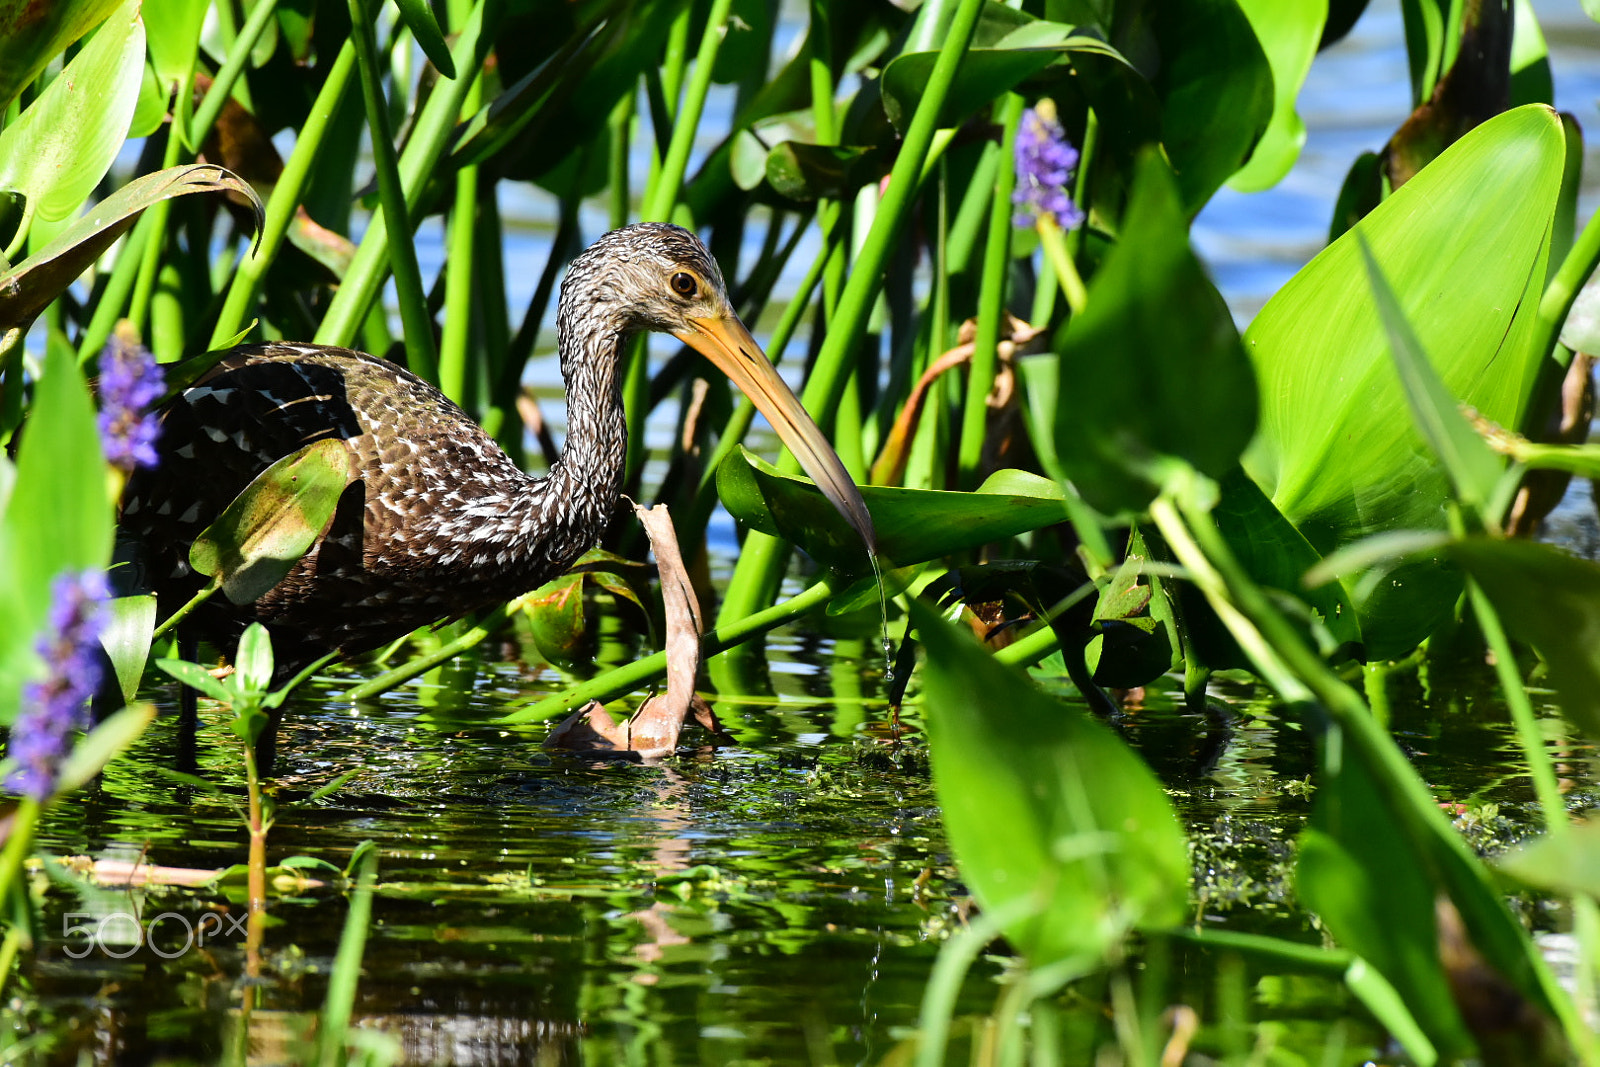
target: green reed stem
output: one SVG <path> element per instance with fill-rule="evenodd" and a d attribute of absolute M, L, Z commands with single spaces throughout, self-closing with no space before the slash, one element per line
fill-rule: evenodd
<path fill-rule="evenodd" d="M 200 105 L 195 111 L 188 129 L 181 132 L 191 150 L 196 151 L 207 136 L 250 61 L 251 54 L 267 25 L 274 19 L 277 0 L 259 0 L 251 9 L 248 19 L 229 48 L 223 63 Z"/>
<path fill-rule="evenodd" d="M 362 327 L 387 275 L 389 232 L 381 212 L 372 219 L 313 340 L 322 345 L 349 346 Z M 456 126 L 463 102 L 475 78 L 461 77 L 436 84 L 414 125 L 398 166 L 408 216 L 415 211 Z M 485 27 L 486 2 L 478 2 L 458 36 L 451 56 L 459 71 L 478 70 L 494 26 Z M 402 231 L 399 238 L 409 245 L 411 230 Z"/>
<path fill-rule="evenodd" d="M 498 606 L 481 617 L 480 621 L 454 639 L 425 654 L 413 658 L 398 666 L 346 691 L 342 699 L 353 701 L 368 700 L 415 678 L 479 644 L 500 628 L 518 608 L 514 601 Z"/>
<path fill-rule="evenodd" d="M 1554 767 L 1534 710 L 1518 670 L 1511 645 L 1493 605 L 1476 581 L 1468 577 L 1466 584 L 1467 594 L 1489 650 L 1495 660 L 1495 668 L 1530 774 L 1543 815 L 1546 833 L 1557 842 L 1570 841 L 1570 826 Z"/>
<path fill-rule="evenodd" d="M 459 405 L 467 405 L 467 369 L 472 330 L 476 222 L 479 191 L 479 165 L 471 164 L 460 167 L 455 179 L 455 197 L 451 216 L 439 369 L 440 389 Z M 482 101 L 482 77 L 471 75 L 472 86 L 464 102 L 464 114 L 475 114 Z"/>
<path fill-rule="evenodd" d="M 143 250 L 154 231 L 155 218 L 148 209 L 130 231 L 97 303 L 89 324 L 85 330 L 78 352 L 79 364 L 83 365 L 99 354 L 107 342 L 128 301 L 143 260 Z"/>
<path fill-rule="evenodd" d="M 346 1062 L 349 1026 L 361 973 L 361 964 L 371 920 L 372 900 L 377 871 L 378 851 L 373 841 L 367 840 L 358 845 L 352 858 L 352 865 L 357 870 L 355 891 L 352 896 L 328 983 L 328 987 L 317 1033 L 318 1052 L 317 1063 L 322 1067 L 331 1067 Z"/>
<path fill-rule="evenodd" d="M 131 291 L 131 300 L 127 316 L 134 330 L 142 334 L 146 333 L 145 327 L 162 254 L 165 248 L 171 205 L 169 200 L 163 199 L 148 207 L 140 223 L 147 225 L 147 239 L 142 246 L 136 278 Z M 163 157 L 163 170 L 176 166 L 182 151 L 181 139 L 175 129 L 170 129 Z"/>
<path fill-rule="evenodd" d="M 410 236 L 412 230 L 404 184 L 400 175 L 398 159 L 389 124 L 387 102 L 383 95 L 375 35 L 363 0 L 349 0 L 352 27 L 350 40 L 354 43 L 377 177 L 381 211 L 388 232 Z M 425 381 L 439 383 L 438 355 L 414 243 L 408 239 L 388 241 L 388 261 L 394 277 L 410 369 Z M 476 78 L 459 79 L 476 84 Z"/>
<path fill-rule="evenodd" d="M 275 260 L 299 207 L 330 124 L 339 109 L 356 62 L 355 45 L 347 40 L 335 60 L 296 140 L 295 146 L 266 204 L 264 225 L 254 249 L 243 257 L 233 278 L 209 346 L 215 348 L 239 333 L 256 302 L 265 272 Z"/>
<path fill-rule="evenodd" d="M 1004 315 L 1007 276 L 1011 257 L 1012 219 L 1012 193 L 1015 186 L 1015 168 L 1000 166 L 994 188 L 980 289 L 977 320 L 961 429 L 959 460 L 960 485 L 964 489 L 976 488 L 986 435 L 988 416 L 987 397 L 995 381 L 1001 325 Z M 1017 93 L 1008 93 L 997 110 L 1003 134 L 999 160 L 1012 160 L 1024 99 Z"/>
<path fill-rule="evenodd" d="M 850 271 L 835 318 L 829 321 L 828 332 L 800 399 L 825 431 L 829 430 L 849 377 L 852 359 L 868 327 L 871 312 L 882 286 L 884 267 L 910 215 L 941 110 L 977 24 L 983 0 L 960 0 L 924 93 L 914 113 L 889 178 L 888 188 Z M 751 532 L 747 538 L 719 616 L 719 622 L 745 616 L 770 599 L 787 557 L 781 541 Z M 779 467 L 788 474 L 799 470 L 798 463 L 786 452 Z"/>
<path fill-rule="evenodd" d="M 502 717 L 498 722 L 506 725 L 544 721 L 569 713 L 593 700 L 604 702 L 622 696 L 664 676 L 667 665 L 665 651 L 652 655 L 603 673 L 572 688 Z M 719 626 L 701 638 L 702 657 L 714 656 L 778 626 L 792 621 L 827 602 L 834 592 L 824 579 L 786 601 L 733 623 Z"/>

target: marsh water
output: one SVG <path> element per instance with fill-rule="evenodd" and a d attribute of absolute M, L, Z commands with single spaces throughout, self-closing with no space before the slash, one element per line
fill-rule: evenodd
<path fill-rule="evenodd" d="M 311 856 L 341 868 L 364 839 L 380 847 L 380 878 L 355 1012 L 358 1026 L 388 1035 L 404 1063 L 868 1064 L 903 1061 L 930 971 L 948 932 L 964 922 L 965 894 L 943 838 L 918 721 L 916 684 L 898 721 L 888 715 L 875 614 L 788 627 L 714 672 L 716 710 L 737 741 L 652 767 L 548 754 L 542 726 L 508 730 L 493 720 L 570 682 L 518 639 L 479 651 L 373 703 L 352 704 L 342 694 L 360 678 L 344 670 L 316 679 L 292 699 L 281 733 L 269 861 Z M 293 1063 L 322 1000 L 349 900 L 338 872 L 313 866 L 273 901 L 259 978 L 244 979 L 243 883 L 200 889 L 89 889 L 46 868 L 44 929 L 12 1020 L 55 1062 L 216 1063 L 247 1047 L 249 1063 Z M 1212 694 L 1235 718 L 1191 714 L 1158 685 L 1117 724 L 1173 791 L 1193 841 L 1196 925 L 1321 941 L 1287 879 L 1294 837 L 1309 806 L 1310 743 L 1255 689 L 1222 681 Z M 1360 149 L 1378 147 L 1407 110 L 1403 49 L 1397 7 L 1375 2 L 1351 37 L 1317 61 L 1300 106 L 1311 130 L 1303 161 L 1278 190 L 1249 197 L 1224 191 L 1196 225 L 1196 241 L 1242 322 L 1320 245 L 1344 169 Z M 168 713 L 95 787 L 52 811 L 41 842 L 52 853 L 210 870 L 244 861 L 238 747 L 215 710 L 203 708 L 198 765 L 221 793 L 173 783 L 152 770 L 180 760 L 173 687 L 155 684 L 144 695 Z M 1398 672 L 1383 681 L 1393 728 L 1473 844 L 1492 852 L 1533 831 L 1532 795 L 1487 671 L 1463 665 Z M 1249 1037 L 1316 1062 L 1347 1062 L 1381 1039 L 1332 978 L 1258 974 L 1229 959 L 1174 945 L 1167 960 L 1182 999 L 1197 1005 L 1236 1001 L 1239 1022 L 1270 1022 Z M 1600 32 L 1574 3 L 1539 5 L 1556 66 L 1557 104 L 1589 122 L 1600 94 Z M 1592 752 L 1549 710 L 1544 721 L 1575 811 L 1592 806 L 1600 783 Z M 978 1041 L 1008 962 L 999 954 L 979 959 L 958 998 L 957 1044 Z M 1550 523 L 1547 535 L 1591 556 L 1600 544 L 1589 486 L 1577 484 Z M 549 243 L 541 203 L 511 204 L 528 218 L 524 269 L 507 273 L 532 285 Z M 713 527 L 714 568 L 725 578 L 737 546 L 726 517 Z M 633 656 L 638 638 L 611 626 L 601 647 L 601 665 Z M 1090 994 L 1064 1003 L 1087 1035 L 1100 1021 Z M 1203 1033 L 1195 1048 L 1224 1049 L 1238 1034 Z M 323 798 L 310 794 L 352 770 L 356 774 Z M 1525 900 L 1536 928 L 1556 924 Z M 424 243 L 424 270 L 441 254 Z M 1068 682 L 1043 678 L 1070 699 Z M 534 373 L 553 381 L 549 358 Z"/>

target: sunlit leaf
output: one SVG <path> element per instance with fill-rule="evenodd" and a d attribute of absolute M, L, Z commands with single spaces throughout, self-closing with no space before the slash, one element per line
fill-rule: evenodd
<path fill-rule="evenodd" d="M 1505 465 L 1462 414 L 1457 403 L 1444 386 L 1401 309 L 1393 291 L 1360 231 L 1357 237 L 1390 346 L 1415 425 L 1449 475 L 1459 501 L 1480 515 L 1490 505 Z"/>
<path fill-rule="evenodd" d="M 116 10 L 121 0 L 59 0 L 46 4 L 33 0 L 0 0 L 0 110 L 9 105 L 27 84 L 39 75 L 53 58 Z"/>
<path fill-rule="evenodd" d="M 427 0 L 396 0 L 401 17 L 424 53 L 444 77 L 452 79 L 456 78 L 456 69 L 447 44 Z"/>
<path fill-rule="evenodd" d="M 155 666 L 182 683 L 222 703 L 231 705 L 236 698 L 237 694 L 212 675 L 209 671 L 197 664 L 182 660 L 158 659 Z"/>
<path fill-rule="evenodd" d="M 935 785 L 959 871 L 986 913 L 1017 916 L 1002 925 L 1008 939 L 1037 968 L 1056 965 L 1069 974 L 1094 967 L 1130 930 L 1177 924 L 1185 913 L 1189 867 L 1185 840 L 1169 798 L 1151 770 L 1112 732 L 1081 709 L 1070 707 L 1038 690 L 1023 673 L 1004 666 L 920 602 L 911 601 L 913 618 L 925 647 L 925 709 Z"/>
<path fill-rule="evenodd" d="M 236 604 L 252 603 L 281 581 L 328 526 L 342 493 L 353 477 L 353 465 L 347 445 L 339 439 L 320 439 L 264 469 L 193 543 L 189 561 L 198 573 L 221 578 L 223 592 Z"/>
<path fill-rule="evenodd" d="M 590 658 L 584 649 L 592 644 L 592 637 L 584 626 L 583 575 L 570 574 L 554 580 L 521 598 L 535 644 L 542 656 L 558 666 L 571 667 Z"/>
<path fill-rule="evenodd" d="M 125 703 L 132 701 L 141 679 L 150 649 L 157 607 L 154 595 L 134 595 L 114 599 L 110 605 L 110 621 L 101 639 L 112 664 Z"/>
<path fill-rule="evenodd" d="M 1162 104 L 1161 141 L 1176 177 L 1186 214 L 1193 216 L 1218 188 L 1244 165 L 1274 112 L 1273 72 L 1252 27 L 1236 0 L 1191 0 L 1185 3 L 1156 5 L 1161 13 L 1149 24 L 1162 58 L 1152 84 Z"/>
<path fill-rule="evenodd" d="M 1034 477 L 1037 496 L 987 492 L 965 493 L 864 486 L 860 490 L 873 518 L 879 554 L 897 567 L 926 561 L 1066 520 L 1059 488 Z M 718 493 L 731 515 L 751 528 L 790 540 L 822 564 L 848 575 L 863 574 L 871 568 L 858 536 L 808 479 L 779 473 L 742 450 L 724 460 L 717 473 Z"/>
<path fill-rule="evenodd" d="M 1355 238 L 1346 233 L 1303 268 L 1257 313 L 1244 338 L 1261 387 L 1260 428 L 1244 458 L 1245 470 L 1322 555 L 1370 533 L 1403 528 L 1442 529 L 1449 485 L 1414 428 Z M 1399 306 L 1450 394 L 1502 426 L 1518 427 L 1543 354 L 1532 350 L 1533 317 L 1544 279 L 1550 223 L 1563 177 L 1564 134 L 1554 112 L 1534 105 L 1506 113 L 1471 131 L 1359 223 L 1399 302 Z M 1369 656 L 1402 655 L 1430 632 L 1459 593 L 1459 578 L 1435 566 L 1414 566 L 1355 600 Z"/>
<path fill-rule="evenodd" d="M 1328 12 L 1327 0 L 1238 0 L 1257 37 L 1271 69 L 1274 91 L 1273 115 L 1246 165 L 1227 180 L 1230 186 L 1246 193 L 1270 188 L 1283 178 L 1296 160 L 1306 137 L 1305 125 L 1295 110 L 1295 103 L 1321 39 Z"/>
<path fill-rule="evenodd" d="M 1256 406 L 1254 380 L 1229 311 L 1189 245 L 1186 220 L 1171 173 L 1157 153 L 1142 155 L 1122 232 L 1091 281 L 1087 309 L 1070 319 L 1056 339 L 1063 382 L 1055 412 L 1055 452 L 1063 468 L 1088 504 L 1107 514 L 1141 510 L 1156 494 L 1173 458 L 1219 478 L 1235 465 L 1253 430 Z"/>
<path fill-rule="evenodd" d="M 109 247 L 113 241 L 129 228 L 144 209 L 161 200 L 194 193 L 235 191 L 247 196 L 256 209 L 259 224 L 263 209 L 252 187 L 223 168 L 208 164 L 193 164 L 142 176 L 103 200 L 35 254 L 0 274 L 0 331 L 27 325 Z"/>
<path fill-rule="evenodd" d="M 269 632 L 259 623 L 252 623 L 240 637 L 235 658 L 235 683 L 243 692 L 254 693 L 264 692 L 270 684 L 273 676 L 274 658 Z"/>
<path fill-rule="evenodd" d="M 202 26 L 209 4 L 206 0 L 161 0 L 144 6 L 143 14 L 148 34 L 149 57 L 163 93 L 162 101 L 164 105 L 175 86 L 185 84 L 195 65 Z"/>
<path fill-rule="evenodd" d="M 48 220 L 64 219 L 80 207 L 106 173 L 125 140 L 138 98 L 145 57 L 145 33 L 137 0 L 127 0 L 102 26 L 37 100 L 24 109 L 20 117 L 0 131 L 0 189 L 19 191 L 27 198 L 26 213 Z"/>

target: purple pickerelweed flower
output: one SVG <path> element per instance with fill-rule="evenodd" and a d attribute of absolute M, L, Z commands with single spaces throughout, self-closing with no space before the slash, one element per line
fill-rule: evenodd
<path fill-rule="evenodd" d="M 1067 140 L 1063 128 L 1053 117 L 1030 107 L 1023 114 L 1015 142 L 1015 160 L 1017 184 L 1013 199 L 1019 210 L 1014 219 L 1017 226 L 1032 226 L 1038 218 L 1051 215 L 1062 230 L 1073 230 L 1083 224 L 1085 214 L 1072 200 L 1067 189 L 1079 160 L 1079 153 Z"/>
<path fill-rule="evenodd" d="M 9 755 L 20 764 L 5 782 L 6 788 L 42 801 L 54 791 L 59 764 L 71 748 L 71 733 L 88 725 L 84 707 L 100 683 L 102 668 L 96 648 L 106 623 L 109 588 L 102 572 L 90 570 L 60 574 L 52 586 L 53 601 L 46 628 L 36 647 L 48 666 L 48 677 L 23 687 L 23 710 L 10 730 Z"/>
<path fill-rule="evenodd" d="M 98 424 L 107 461 L 128 474 L 137 466 L 153 466 L 158 462 L 154 445 L 159 432 L 159 420 L 147 410 L 163 394 L 163 371 L 147 350 L 114 336 L 102 351 L 99 362 L 99 393 L 101 409 Z"/>

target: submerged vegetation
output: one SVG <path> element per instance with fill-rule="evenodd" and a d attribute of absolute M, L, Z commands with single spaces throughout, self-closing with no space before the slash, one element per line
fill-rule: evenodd
<path fill-rule="evenodd" d="M 560 905 L 582 945 L 629 923 L 630 968 L 549 1007 L 596 1056 L 672 1059 L 675 1034 L 636 1003 L 673 973 L 658 962 L 741 906 L 768 916 L 760 951 L 800 952 L 800 930 L 850 937 L 880 870 L 886 899 L 944 893 L 964 903 L 878 937 L 942 943 L 888 1049 L 864 1023 L 856 1059 L 1001 1063 L 1595 1063 L 1600 916 L 1579 755 L 1600 729 L 1600 565 L 1525 538 L 1552 480 L 1600 474 L 1596 453 L 1547 429 L 1600 343 L 1584 284 L 1600 260 L 1600 221 L 1578 219 L 1584 135 L 1553 107 L 1549 59 L 1529 0 L 1402 0 L 1415 111 L 1383 148 L 1353 160 L 1322 250 L 1240 330 L 1189 239 L 1193 220 L 1224 184 L 1248 193 L 1282 181 L 1305 139 L 1295 100 L 1314 57 L 1362 18 L 1365 0 L 1034 0 L 776 4 L 762 0 L 347 0 L 69 0 L 0 6 L 0 603 L 0 722 L 8 726 L 0 963 L 12 1060 L 86 1049 L 41 996 L 52 960 L 107 946 L 105 925 L 72 927 L 59 897 L 144 881 L 209 887 L 172 905 L 196 946 L 218 916 L 242 931 L 211 969 L 227 982 L 228 1043 L 184 1056 L 257 1060 L 270 989 L 316 976 L 317 1017 L 278 1032 L 286 1062 L 441 1060 L 356 1023 L 368 929 L 381 906 L 428 951 L 462 936 L 420 916 L 423 902 L 489 900 L 485 941 L 538 945 L 531 908 Z M 573 573 L 443 629 L 425 628 L 367 660 L 280 676 L 266 628 L 197 655 L 174 638 L 193 605 L 157 604 L 117 548 L 117 501 L 133 466 L 152 462 L 153 406 L 191 385 L 241 340 L 306 340 L 388 356 L 444 392 L 526 467 L 554 460 L 553 437 L 523 375 L 548 335 L 561 271 L 603 228 L 674 221 L 704 236 L 740 314 L 787 370 L 871 510 L 877 557 L 786 453 L 771 465 L 747 450 L 755 408 L 697 361 L 635 342 L 623 361 L 627 494 L 668 504 L 684 566 L 660 565 L 677 657 L 673 708 L 689 706 L 698 605 L 718 605 L 701 641 L 712 704 L 749 694 L 757 637 L 820 610 L 886 679 L 888 709 L 835 725 L 855 755 L 760 762 L 760 726 L 741 734 L 747 755 L 627 781 L 650 799 L 645 861 L 590 858 L 573 830 L 570 879 L 501 868 L 472 883 L 389 876 L 428 847 L 299 824 L 287 859 L 273 838 L 288 807 L 338 803 L 349 774 L 275 786 L 269 745 L 288 701 L 364 702 L 427 685 L 494 703 L 492 726 L 426 720 L 436 746 L 458 735 L 510 764 L 569 711 L 637 694 L 669 673 L 644 538 L 627 514 Z M 1443 808 L 1417 748 L 1393 732 L 1392 691 L 1453 673 L 1500 692 L 1542 825 L 1514 853 L 1482 857 L 1503 816 L 1489 803 Z M 258 600 L 321 537 L 354 473 L 338 442 L 321 441 L 271 466 L 194 544 L 206 596 Z M 1144 699 L 1169 702 L 1195 736 L 1282 725 L 1306 748 L 1281 785 L 1303 822 L 1194 831 L 1174 801 L 1187 786 L 1128 718 Z M 123 801 L 130 779 L 157 775 L 189 810 L 233 809 L 249 846 L 239 870 L 165 868 L 158 853 L 119 867 L 47 856 L 50 820 Z M 875 774 L 900 778 L 886 835 L 787 870 L 770 835 L 725 845 L 725 867 L 689 857 L 693 803 L 766 827 L 820 812 L 844 825 Z M 565 671 L 555 692 L 514 702 L 455 659 L 493 639 Z M 554 234 L 537 278 L 513 277 L 502 201 L 531 182 L 554 207 Z M 321 965 L 268 931 L 291 900 L 349 890 L 340 940 Z M 235 736 L 225 748 L 181 718 L 170 768 L 149 748 L 166 674 L 199 693 Z M 708 531 L 719 503 L 742 527 L 733 573 L 712 589 Z M 1238 929 L 1205 918 L 1292 897 L 1308 921 Z M 1252 1016 L 1308 996 L 1325 1016 L 1309 1035 Z M 832 1062 L 836 1036 L 806 1018 L 794 1061 Z M 580 804 L 621 786 L 563 753 L 549 765 L 594 787 Z M 983 956 L 999 992 L 980 1015 L 970 967 Z M 418 233 L 441 234 L 443 266 L 430 277 L 417 256 Z M 141 964 L 170 947 L 131 915 Z M 349 797 L 364 827 L 396 797 Z M 767 785 L 715 803 L 716 776 Z M 599 636 L 625 628 L 629 653 L 596 657 Z M 671 448 L 652 456 L 646 427 L 672 424 Z M 280 747 L 319 743 L 289 715 Z M 377 763 L 404 737 L 350 752 Z M 1574 957 L 1558 977 L 1551 936 Z M 835 689 L 865 701 L 859 675 Z"/>

